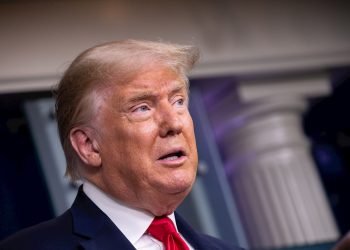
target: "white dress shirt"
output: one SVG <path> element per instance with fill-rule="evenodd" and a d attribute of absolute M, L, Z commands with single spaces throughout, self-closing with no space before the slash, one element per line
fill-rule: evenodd
<path fill-rule="evenodd" d="M 84 182 L 83 189 L 84 193 L 104 212 L 126 237 L 137 250 L 163 250 L 165 249 L 162 242 L 145 233 L 154 218 L 153 215 L 144 211 L 129 207 L 121 202 L 110 196 L 91 183 L 85 180 Z M 173 213 L 168 216 L 174 224 L 177 231 L 177 228 L 174 213 Z M 186 242 L 190 249 L 193 249 L 185 239 L 181 236 Z"/>

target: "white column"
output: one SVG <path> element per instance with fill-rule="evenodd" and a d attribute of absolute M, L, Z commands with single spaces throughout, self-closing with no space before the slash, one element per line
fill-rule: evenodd
<path fill-rule="evenodd" d="M 305 245 L 336 240 L 338 236 L 338 231 L 316 168 L 310 153 L 308 140 L 303 133 L 301 115 L 307 107 L 306 100 L 302 93 L 309 95 L 311 92 L 321 94 L 316 91 L 309 91 L 314 88 L 322 91 L 314 86 L 305 89 L 305 81 L 303 85 L 284 85 L 288 91 L 283 91 L 284 88 L 277 87 L 268 91 L 259 91 L 248 96 L 256 96 L 252 98 L 245 98 L 245 103 L 241 94 L 240 106 L 229 113 L 225 119 L 225 125 L 220 141 L 226 157 L 226 163 L 233 192 L 237 202 L 247 236 L 251 247 L 261 249 L 265 248 L 269 249 L 286 246 Z M 258 84 L 258 89 L 265 90 L 264 85 Z M 325 87 L 322 83 L 319 87 Z"/>

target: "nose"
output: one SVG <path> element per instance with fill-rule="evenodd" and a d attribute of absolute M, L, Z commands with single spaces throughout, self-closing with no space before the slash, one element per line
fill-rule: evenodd
<path fill-rule="evenodd" d="M 175 107 L 169 103 L 164 107 L 162 109 L 159 113 L 159 124 L 160 136 L 162 137 L 173 136 L 181 133 L 183 128 L 183 119 L 182 116 L 184 115 L 177 112 Z"/>

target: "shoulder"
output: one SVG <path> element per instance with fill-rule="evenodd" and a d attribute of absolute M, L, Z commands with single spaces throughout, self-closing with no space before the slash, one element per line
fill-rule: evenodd
<path fill-rule="evenodd" d="M 22 230 L 18 232 L 7 238 L 0 243 L 0 250 L 10 250 L 14 249 L 18 250 L 25 249 L 69 249 L 69 244 L 74 241 L 72 231 L 72 219 L 69 210 L 63 214 L 56 218 Z"/>
<path fill-rule="evenodd" d="M 179 214 L 175 213 L 176 220 L 178 228 L 180 232 L 184 237 L 192 246 L 194 249 L 203 250 L 242 250 L 242 248 L 240 248 L 217 238 L 198 232 L 191 227 Z"/>
<path fill-rule="evenodd" d="M 199 233 L 198 234 L 202 245 L 207 247 L 203 248 L 199 247 L 198 249 L 202 249 L 229 250 L 244 250 L 234 245 L 217 238 L 207 235 Z"/>
<path fill-rule="evenodd" d="M 208 235 L 202 234 L 200 234 L 200 238 L 201 236 L 204 243 L 205 241 L 209 246 L 210 244 L 210 248 L 207 249 L 224 250 L 243 250 L 243 249 L 236 246 L 228 243 L 228 242 L 223 241 L 219 239 Z"/>

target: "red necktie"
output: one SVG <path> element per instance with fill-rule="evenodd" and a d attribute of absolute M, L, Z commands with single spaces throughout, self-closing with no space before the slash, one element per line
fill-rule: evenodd
<path fill-rule="evenodd" d="M 155 218 L 147 230 L 148 233 L 155 238 L 160 241 L 164 244 L 166 250 L 189 250 L 189 248 L 182 238 L 181 237 L 176 230 L 174 225 L 172 221 L 167 217 L 155 217 Z"/>

